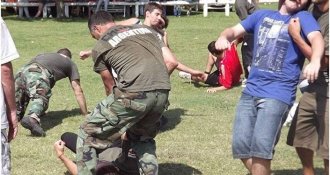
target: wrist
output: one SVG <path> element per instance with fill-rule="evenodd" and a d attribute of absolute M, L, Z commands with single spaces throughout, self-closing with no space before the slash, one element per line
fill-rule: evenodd
<path fill-rule="evenodd" d="M 61 161 L 62 159 L 62 158 L 64 155 L 64 153 L 61 153 L 61 154 L 57 156 Z"/>

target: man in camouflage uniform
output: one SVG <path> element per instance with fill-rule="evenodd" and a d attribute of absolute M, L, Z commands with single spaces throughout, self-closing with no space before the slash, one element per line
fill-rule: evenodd
<path fill-rule="evenodd" d="M 76 64 L 71 61 L 71 52 L 66 48 L 60 50 L 56 53 L 49 53 L 41 54 L 34 58 L 17 73 L 15 77 L 15 95 L 16 99 L 17 115 L 21 122 L 22 126 L 30 130 L 32 135 L 37 136 L 45 136 L 45 132 L 40 125 L 40 116 L 44 114 L 48 107 L 49 100 L 52 94 L 51 90 L 57 81 L 63 78 L 69 77 L 73 89 L 80 108 L 83 115 L 87 115 L 86 101 L 80 83 L 80 76 Z M 24 116 L 25 111 L 30 101 L 31 99 L 31 103 L 28 115 Z"/>
<path fill-rule="evenodd" d="M 78 174 L 95 174 L 95 168 L 98 161 L 97 154 L 112 145 L 115 140 L 119 138 L 123 138 L 123 147 L 128 147 L 127 144 L 131 146 L 139 161 L 140 174 L 153 175 L 158 173 L 158 165 L 155 152 L 156 148 L 154 138 L 157 133 L 159 125 L 159 118 L 168 105 L 168 96 L 170 88 L 170 83 L 168 71 L 166 65 L 173 63 L 173 56 L 168 48 L 164 46 L 160 35 L 151 28 L 143 25 L 127 26 L 116 26 L 111 15 L 103 11 L 99 11 L 91 16 L 89 20 L 88 25 L 91 34 L 95 39 L 99 39 L 93 50 L 94 71 L 98 72 L 105 69 L 111 70 L 112 67 L 118 75 L 116 85 L 110 95 L 100 103 L 96 107 L 81 126 L 78 133 L 77 148 L 77 158 Z"/>

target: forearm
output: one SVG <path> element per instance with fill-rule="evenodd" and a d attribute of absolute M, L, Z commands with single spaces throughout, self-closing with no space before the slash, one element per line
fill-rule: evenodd
<path fill-rule="evenodd" d="M 76 98 L 82 114 L 85 115 L 89 114 L 88 113 L 87 109 L 86 100 L 83 92 L 82 91 L 80 92 L 75 94 Z"/>
<path fill-rule="evenodd" d="M 1 66 L 1 79 L 4 95 L 4 97 L 6 105 L 8 116 L 12 116 L 7 119 L 10 121 L 7 121 L 11 124 L 17 124 L 16 112 L 15 93 L 14 77 L 13 76 L 12 64 L 11 63 L 7 63 L 2 65 Z"/>
<path fill-rule="evenodd" d="M 312 49 L 305 41 L 301 36 L 300 34 L 296 35 L 293 35 L 292 37 L 294 41 L 299 48 L 307 59 L 310 61 L 312 54 Z"/>
<path fill-rule="evenodd" d="M 58 157 L 63 163 L 69 172 L 69 173 L 73 175 L 77 175 L 78 173 L 77 169 L 77 165 L 71 160 L 68 158 L 63 154 Z"/>
<path fill-rule="evenodd" d="M 87 109 L 85 97 L 82 89 L 80 85 L 80 84 L 79 80 L 73 80 L 71 83 L 76 99 L 80 108 L 81 112 L 83 115 L 87 115 Z"/>
<path fill-rule="evenodd" d="M 178 62 L 176 58 L 173 53 L 172 53 L 168 47 L 162 47 L 163 56 L 165 64 L 168 70 L 168 73 L 171 74 L 174 70 L 175 69 L 176 69 L 179 63 Z"/>
<path fill-rule="evenodd" d="M 178 66 L 175 68 L 181 71 L 188 72 L 186 73 L 191 73 L 192 74 L 195 70 L 179 62 L 178 61 Z"/>
<path fill-rule="evenodd" d="M 311 50 L 312 50 L 310 62 L 313 62 L 320 63 L 322 58 L 323 58 L 324 52 L 324 41 L 321 35 L 322 34 L 318 35 L 314 38 L 311 41 Z"/>

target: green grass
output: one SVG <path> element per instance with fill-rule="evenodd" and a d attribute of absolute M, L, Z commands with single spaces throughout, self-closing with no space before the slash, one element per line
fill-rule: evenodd
<path fill-rule="evenodd" d="M 157 145 L 157 151 L 161 175 L 187 175 L 194 174 L 217 175 L 243 175 L 247 173 L 240 161 L 232 159 L 231 152 L 231 138 L 233 119 L 237 102 L 242 88 L 237 86 L 231 90 L 214 94 L 207 94 L 205 86 L 191 84 L 179 79 L 175 71 L 171 78 L 172 88 L 170 98 L 171 105 L 165 115 L 169 121 L 163 132 L 156 137 Z M 72 50 L 74 56 L 73 60 L 77 63 L 81 76 L 81 81 L 87 101 L 88 109 L 92 110 L 97 103 L 106 96 L 101 80 L 97 74 L 92 71 L 92 60 L 80 61 L 78 54 L 80 50 L 92 47 L 95 42 L 89 35 L 87 27 L 87 19 L 70 19 L 59 21 L 52 19 L 25 21 L 19 20 L 11 16 L 3 17 L 12 34 L 21 57 L 13 62 L 15 71 L 36 55 L 43 52 L 51 52 L 63 47 L 67 47 Z M 46 117 L 42 118 L 42 124 L 48 135 L 44 138 L 31 137 L 29 132 L 20 126 L 18 137 L 11 143 L 12 149 L 12 175 L 55 175 L 64 174 L 66 170 L 62 163 L 57 159 L 53 151 L 52 146 L 62 133 L 67 131 L 76 132 L 84 118 L 79 114 L 79 110 L 68 80 L 64 79 L 58 82 L 53 89 L 53 94 Z M 200 11 L 188 17 L 184 16 L 178 18 L 170 16 L 170 24 L 168 29 L 170 45 L 175 54 L 181 62 L 197 69 L 203 70 L 205 65 L 207 53 L 206 47 L 209 42 L 216 39 L 222 30 L 240 21 L 232 11 L 229 17 L 225 16 L 223 12 L 210 12 L 208 17 L 204 18 Z M 296 175 L 301 174 L 301 166 L 298 158 L 293 148 L 285 144 L 288 128 L 283 128 L 281 138 L 277 146 L 272 168 L 275 175 Z M 316 157 L 316 163 L 317 172 L 321 174 L 322 161 Z M 271 5 L 261 5 L 266 8 L 276 8 L 276 4 Z M 74 159 L 74 155 L 67 151 L 67 155 Z"/>

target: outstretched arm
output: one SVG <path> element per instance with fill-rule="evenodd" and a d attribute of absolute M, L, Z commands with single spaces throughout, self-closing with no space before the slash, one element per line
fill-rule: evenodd
<path fill-rule="evenodd" d="M 177 68 L 179 63 L 178 62 L 175 56 L 170 50 L 168 47 L 162 47 L 162 51 L 165 64 L 168 70 L 169 75 Z"/>
<path fill-rule="evenodd" d="M 245 30 L 241 24 L 238 24 L 234 26 L 226 29 L 220 34 L 220 36 L 216 42 L 216 44 L 215 45 L 217 50 L 224 50 L 230 48 L 231 44 L 231 42 L 238 38 L 242 37 L 245 33 Z"/>
<path fill-rule="evenodd" d="M 11 62 L 7 62 L 9 63 L 2 64 L 1 67 L 1 83 L 3 88 L 4 98 L 5 100 L 7 117 L 9 124 L 8 142 L 9 142 L 16 137 L 18 128 L 17 123 L 18 123 L 16 115 L 16 111 L 15 94 L 14 90 L 15 88 L 14 83 L 13 70 Z"/>
<path fill-rule="evenodd" d="M 63 163 L 69 172 L 69 173 L 73 175 L 77 175 L 78 173 L 77 169 L 77 165 L 74 162 L 64 155 L 64 152 L 65 142 L 61 141 L 63 140 L 59 140 L 54 143 L 54 150 L 56 154 L 56 155 Z"/>
<path fill-rule="evenodd" d="M 79 80 L 73 80 L 72 82 L 71 80 L 71 85 L 75 95 L 77 101 L 80 108 L 81 112 L 83 115 L 87 115 L 88 114 L 87 110 L 85 97 L 83 91 L 81 87 L 80 82 Z"/>

